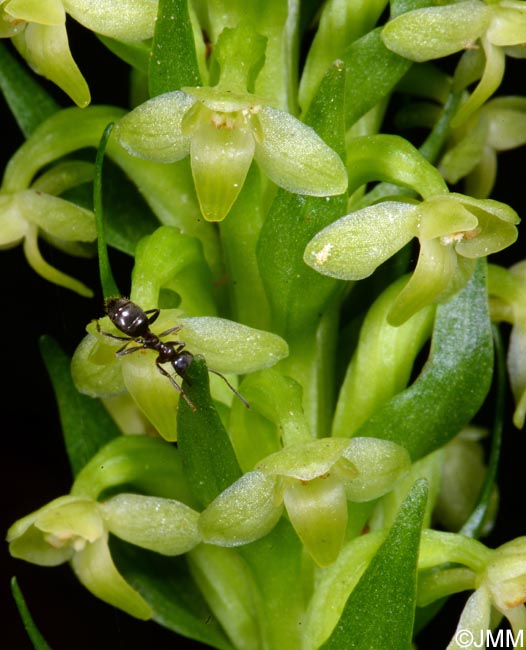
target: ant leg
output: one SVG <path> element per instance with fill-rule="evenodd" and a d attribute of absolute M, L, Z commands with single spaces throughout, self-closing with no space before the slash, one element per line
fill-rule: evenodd
<path fill-rule="evenodd" d="M 232 391 L 248 409 L 250 406 L 246 399 L 241 395 L 227 379 L 224 375 L 217 371 L 210 368 L 208 368 L 208 371 L 222 378 L 223 380 Z"/>
<path fill-rule="evenodd" d="M 142 345 L 139 345 L 131 348 L 127 348 L 127 345 L 131 342 L 137 342 L 141 343 L 139 339 L 130 339 L 127 343 L 118 350 L 115 352 L 116 356 L 123 356 L 140 350 L 144 350 L 146 348 Z"/>
<path fill-rule="evenodd" d="M 156 308 L 155 308 L 148 310 L 144 311 L 145 316 L 146 315 L 150 314 L 152 315 L 148 317 L 148 321 L 149 325 L 153 324 L 158 317 L 160 313 L 160 309 Z"/>
<path fill-rule="evenodd" d="M 183 389 L 163 367 L 156 361 L 156 366 L 159 372 L 163 375 L 168 378 L 171 383 L 181 395 L 191 409 L 192 411 L 196 412 L 196 407 L 191 401 L 186 394 Z"/>
<path fill-rule="evenodd" d="M 168 329 L 164 331 L 157 336 L 162 337 L 163 337 L 167 335 L 181 330 L 183 326 L 184 325 L 179 325 Z M 184 346 L 185 344 L 181 342 L 177 341 L 173 342 Z"/>

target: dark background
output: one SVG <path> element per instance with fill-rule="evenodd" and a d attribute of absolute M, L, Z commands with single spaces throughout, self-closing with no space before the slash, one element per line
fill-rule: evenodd
<path fill-rule="evenodd" d="M 98 292 L 90 301 L 46 282 L 28 268 L 20 247 L 0 253 L 0 282 L 2 301 L 0 336 L 3 381 L 2 385 L 1 524 L 4 532 L 12 522 L 60 495 L 68 493 L 70 486 L 69 466 L 62 443 L 60 426 L 53 393 L 38 351 L 38 339 L 44 333 L 52 336 L 71 354 L 82 337 L 86 323 L 102 314 L 102 299 L 99 291 L 95 261 L 75 260 L 44 247 L 43 252 L 51 263 L 81 279 Z M 9 592 L 9 579 L 15 574 L 39 628 L 54 650 L 125 649 L 129 650 L 202 647 L 181 639 L 153 623 L 142 623 L 98 601 L 78 583 L 68 566 L 48 569 L 11 559 L 5 546 L 0 551 L 0 582 L 3 624 L 0 629 L 0 647 L 19 650 L 31 650 L 32 646 L 26 636 Z M 526 511 L 517 499 L 524 494 L 523 432 L 517 432 L 507 421 L 503 449 L 503 469 L 500 476 L 501 504 L 495 531 L 485 542 L 494 547 L 525 533 Z M 92 92 L 93 103 L 112 103 L 125 106 L 127 102 L 128 69 L 104 50 L 95 37 L 71 24 L 70 39 L 75 59 L 86 77 Z M 525 215 L 524 181 L 524 150 L 502 155 L 500 165 L 504 170 L 493 197 L 513 204 L 521 216 Z M 462 595 L 450 602 L 420 638 L 420 648 L 443 650 L 451 638 L 466 597 Z M 22 136 L 4 103 L 0 99 L 0 116 L 3 132 L 1 158 L 6 161 L 22 141 Z M 522 73 L 516 71 L 520 63 L 508 60 L 511 73 L 507 91 L 523 92 Z M 113 254 L 112 261 L 124 285 L 131 265 L 124 256 Z M 70 102 L 55 88 L 48 84 L 49 90 L 63 106 Z M 516 255 L 524 255 L 524 248 L 516 245 Z"/>

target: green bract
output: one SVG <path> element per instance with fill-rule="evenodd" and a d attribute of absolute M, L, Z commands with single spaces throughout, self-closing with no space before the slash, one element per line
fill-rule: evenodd
<path fill-rule="evenodd" d="M 506 248 L 516 240 L 519 218 L 515 211 L 504 204 L 490 199 L 475 199 L 454 193 L 444 195 L 435 195 L 417 205 L 395 201 L 388 201 L 362 209 L 343 217 L 316 235 L 305 250 L 305 261 L 313 268 L 323 274 L 347 280 L 358 280 L 369 276 L 375 269 L 416 236 L 420 243 L 420 253 L 414 273 L 395 301 L 388 318 L 392 324 L 401 324 L 425 305 L 447 300 L 465 284 L 473 269 L 473 260 Z"/>
<path fill-rule="evenodd" d="M 66 92 L 78 106 L 86 106 L 90 101 L 90 93 L 86 82 L 71 55 L 66 28 L 66 13 L 90 30 L 114 38 L 130 41 L 141 40 L 151 37 L 157 12 L 157 0 L 109 0 L 102 2 L 95 0 L 41 0 L 37 3 L 33 0 L 3 0 L 0 6 L 0 37 L 11 37 L 18 50 L 36 72 L 50 79 Z"/>

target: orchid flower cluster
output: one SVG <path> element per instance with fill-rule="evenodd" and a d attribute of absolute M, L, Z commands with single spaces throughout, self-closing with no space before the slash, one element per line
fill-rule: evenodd
<path fill-rule="evenodd" d="M 95 290 L 46 262 L 39 241 L 73 256 L 98 257 L 103 297 L 125 296 L 152 317 L 147 327 L 169 347 L 188 350 L 194 358 L 185 374 L 165 363 L 173 383 L 158 371 L 159 347 L 121 327 L 94 302 L 94 316 L 71 359 L 50 339 L 43 340 L 42 353 L 57 392 L 73 479 L 70 491 L 15 522 L 6 534 L 12 556 L 47 567 L 68 562 L 81 583 L 95 596 L 129 614 L 221 650 L 331 650 L 386 647 L 407 650 L 446 597 L 468 591 L 460 622 L 451 624 L 449 649 L 475 647 L 476 640 L 506 619 L 515 638 L 526 644 L 526 537 L 518 537 L 494 549 L 479 540 L 493 529 L 498 506 L 496 478 L 508 379 L 514 404 L 513 427 L 523 430 L 526 416 L 526 263 L 514 249 L 521 223 L 517 211 L 495 195 L 499 153 L 526 145 L 526 98 L 499 94 L 508 57 L 525 58 L 526 0 L 295 0 L 254 3 L 238 0 L 0 0 L 0 37 L 11 41 L 0 46 L 0 86 L 26 138 L 5 168 L 0 190 L 0 246 L 21 246 L 30 267 L 48 281 L 90 299 Z M 67 32 L 72 20 L 95 34 L 105 48 L 130 67 L 130 107 L 91 104 L 89 87 L 70 50 Z M 118 291 L 108 263 L 108 247 L 134 258 L 130 284 Z M 60 107 L 39 83 L 39 74 L 54 83 L 75 106 Z"/>

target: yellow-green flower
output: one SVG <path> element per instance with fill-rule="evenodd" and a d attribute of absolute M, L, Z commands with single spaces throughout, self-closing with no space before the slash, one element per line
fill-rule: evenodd
<path fill-rule="evenodd" d="M 84 296 L 92 296 L 92 291 L 82 283 L 56 269 L 46 262 L 39 251 L 38 237 L 44 237 L 55 246 L 73 254 L 86 255 L 86 251 L 82 249 L 82 243 L 95 241 L 97 234 L 94 213 L 57 195 L 72 187 L 93 180 L 93 164 L 72 161 L 58 165 L 41 175 L 29 188 L 13 192 L 0 187 L 0 248 L 10 248 L 22 243 L 25 255 L 30 266 L 46 280 L 70 289 Z"/>
<path fill-rule="evenodd" d="M 457 126 L 486 101 L 500 85 L 504 74 L 506 54 L 522 57 L 526 38 L 526 3 L 522 0 L 462 0 L 462 1 L 417 9 L 403 13 L 387 23 L 382 32 L 382 38 L 387 47 L 402 56 L 418 62 L 441 58 L 465 50 L 456 70 L 454 82 L 458 89 L 462 89 L 477 79 L 481 79 L 474 91 L 459 109 L 452 122 L 452 126 Z"/>
<path fill-rule="evenodd" d="M 475 259 L 501 250 L 512 244 L 517 238 L 516 224 L 521 220 L 511 207 L 492 199 L 476 199 L 455 193 L 432 196 L 419 204 L 396 201 L 386 201 L 348 214 L 318 233 L 307 246 L 304 257 L 306 263 L 322 274 L 347 280 L 358 280 L 370 276 L 377 267 L 415 237 L 419 238 L 420 252 L 415 270 L 395 301 L 388 316 L 389 323 L 399 325 L 426 305 L 447 300 L 467 282 L 473 270 Z"/>
<path fill-rule="evenodd" d="M 518 429 L 523 429 L 526 417 L 526 265 L 526 261 L 524 260 L 507 269 L 491 264 L 488 269 L 488 287 L 490 295 L 490 310 L 493 320 L 507 322 L 512 325 L 507 356 L 507 365 L 510 382 L 515 401 L 516 407 L 513 417 L 513 422 Z"/>
<path fill-rule="evenodd" d="M 112 559 L 108 543 L 109 532 L 133 544 L 166 555 L 178 555 L 188 551 L 201 541 L 197 524 L 199 514 L 181 502 L 171 499 L 133 494 L 120 494 L 102 503 L 88 497 L 70 494 L 56 499 L 45 506 L 14 523 L 7 533 L 10 553 L 14 557 L 44 566 L 53 567 L 69 561 L 80 582 L 98 598 L 140 619 L 149 619 L 152 615 L 151 608 L 138 592 L 129 585 L 118 571 Z"/>
<path fill-rule="evenodd" d="M 213 501 L 201 515 L 199 525 L 204 542 L 227 546 L 234 546 L 251 542 L 267 534 L 280 518 L 284 506 L 295 530 L 313 559 L 321 566 L 327 566 L 336 560 L 342 546 L 347 526 L 347 501 L 368 501 L 379 497 L 389 491 L 410 466 L 408 451 L 393 442 L 371 438 L 325 438 L 292 445 L 265 458 Z"/>
<path fill-rule="evenodd" d="M 152 36 L 157 12 L 157 0 L 74 0 L 0 0 L 0 37 L 10 37 L 16 48 L 36 72 L 50 79 L 69 95 L 77 105 L 83 107 L 90 103 L 90 93 L 86 82 L 75 62 L 70 51 L 66 27 L 66 13 L 85 27 L 97 33 L 121 40 L 130 41 L 143 40 Z"/>

